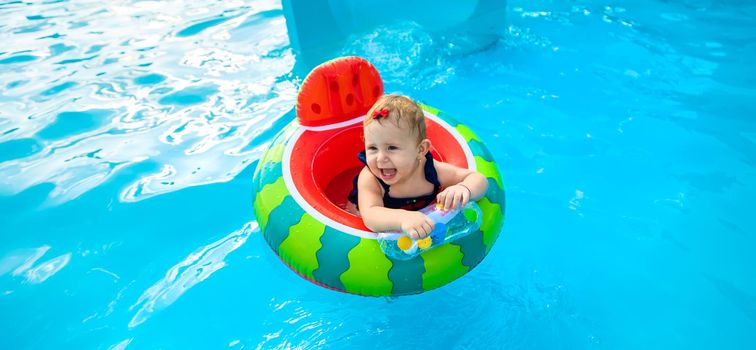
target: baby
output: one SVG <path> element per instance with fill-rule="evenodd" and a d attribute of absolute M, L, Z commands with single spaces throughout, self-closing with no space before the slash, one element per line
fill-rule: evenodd
<path fill-rule="evenodd" d="M 354 181 L 354 187 L 349 196 L 349 210 L 361 215 L 364 223 L 370 229 L 376 232 L 401 230 L 413 238 L 423 238 L 431 233 L 435 223 L 425 215 L 417 211 L 436 201 L 446 209 L 453 209 L 464 206 L 471 200 L 477 200 L 485 194 L 488 184 L 483 174 L 432 159 L 430 150 L 431 142 L 426 137 L 425 119 L 421 108 L 409 98 L 396 95 L 383 95 L 369 110 L 363 122 L 365 150 L 359 154 L 360 160 L 366 164 Z"/>

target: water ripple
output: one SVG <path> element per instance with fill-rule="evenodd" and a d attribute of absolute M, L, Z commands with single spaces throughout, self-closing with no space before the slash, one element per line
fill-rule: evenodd
<path fill-rule="evenodd" d="M 69 262 L 71 257 L 71 253 L 67 253 L 44 262 L 32 268 L 25 272 L 26 282 L 34 284 L 42 283 L 65 267 Z"/>
<path fill-rule="evenodd" d="M 178 37 L 184 37 L 196 35 L 209 28 L 223 23 L 229 20 L 230 18 L 221 17 L 219 18 L 215 18 L 198 23 L 181 30 L 175 35 Z"/>
<path fill-rule="evenodd" d="M 39 57 L 32 55 L 15 55 L 17 56 L 12 56 L 7 58 L 1 59 L 0 60 L 0 64 L 9 64 L 22 63 L 36 60 Z"/>
<path fill-rule="evenodd" d="M 169 306 L 173 303 L 187 291 L 194 286 L 210 277 L 211 275 L 225 266 L 225 260 L 226 256 L 240 247 L 245 243 L 248 237 L 258 229 L 257 224 L 253 222 L 245 225 L 239 230 L 233 232 L 219 240 L 201 248 L 191 254 L 187 258 L 168 270 L 165 277 L 147 289 L 130 308 L 130 310 L 137 309 L 136 313 L 129 323 L 129 329 L 144 323 L 152 314 Z"/>
<path fill-rule="evenodd" d="M 43 262 L 37 262 L 50 250 L 50 246 L 45 245 L 37 248 L 29 249 L 22 249 L 11 252 L 0 260 L 0 276 L 9 272 L 14 276 L 23 276 L 25 283 L 36 284 L 42 283 L 64 268 L 69 262 L 72 254 L 68 253 L 55 257 Z"/>
<path fill-rule="evenodd" d="M 0 32 L 0 39 L 14 51 L 0 53 L 0 96 L 0 194 L 14 194 L 41 183 L 52 183 L 58 188 L 50 193 L 49 204 L 63 203 L 84 194 L 113 176 L 126 166 L 140 162 L 156 163 L 158 169 L 172 169 L 136 179 L 122 191 L 124 200 L 133 201 L 195 185 L 229 180 L 259 157 L 261 144 L 266 144 L 265 126 L 284 117 L 293 108 L 297 87 L 287 77 L 294 65 L 279 1 L 265 0 L 248 5 L 219 1 L 212 9 L 200 4 L 166 8 L 156 2 L 114 1 L 105 6 L 100 3 L 48 3 L 37 6 L 38 14 L 23 13 L 23 7 L 8 5 L 2 15 L 4 30 Z M 127 32 L 117 28 L 133 28 Z"/>

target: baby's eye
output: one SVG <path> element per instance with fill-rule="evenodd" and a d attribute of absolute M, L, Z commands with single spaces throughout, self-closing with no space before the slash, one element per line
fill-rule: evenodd
<path fill-rule="evenodd" d="M 366 150 L 371 151 L 376 151 L 377 149 L 377 148 L 373 146 L 370 146 L 366 148 L 368 149 Z"/>
<path fill-rule="evenodd" d="M 391 150 L 396 150 L 399 148 L 396 146 L 388 146 L 388 149 Z"/>

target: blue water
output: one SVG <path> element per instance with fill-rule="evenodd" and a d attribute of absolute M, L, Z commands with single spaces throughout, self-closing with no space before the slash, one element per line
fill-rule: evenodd
<path fill-rule="evenodd" d="M 453 284 L 421 295 L 391 299 L 358 297 L 329 291 L 304 281 L 282 265 L 260 237 L 250 203 L 254 197 L 250 179 L 256 162 L 277 130 L 292 120 L 297 89 L 302 80 L 279 1 L 206 3 L 10 1 L 0 2 L 0 329 L 1 349 L 369 348 L 660 349 L 751 349 L 756 342 L 756 222 L 750 201 L 756 198 L 756 86 L 756 6 L 746 1 L 509 1 L 506 34 L 492 45 L 473 49 L 410 22 L 394 23 L 350 36 L 341 48 L 323 55 L 360 54 L 373 62 L 385 78 L 387 91 L 401 92 L 457 116 L 478 133 L 494 153 L 507 187 L 507 218 L 498 243 L 479 267 Z"/>

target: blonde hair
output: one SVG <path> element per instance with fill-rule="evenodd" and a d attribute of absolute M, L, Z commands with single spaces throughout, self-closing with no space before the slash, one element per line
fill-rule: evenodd
<path fill-rule="evenodd" d="M 382 95 L 374 104 L 367 113 L 363 122 L 363 126 L 366 126 L 373 122 L 382 123 L 384 119 L 388 119 L 398 126 L 402 123 L 410 128 L 410 135 L 417 135 L 419 142 L 426 138 L 426 126 L 423 111 L 417 103 L 407 97 L 394 94 Z M 385 108 L 388 112 L 387 118 L 374 118 L 376 111 L 381 111 Z"/>

